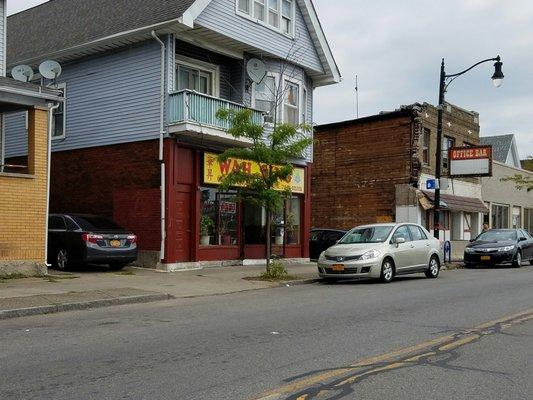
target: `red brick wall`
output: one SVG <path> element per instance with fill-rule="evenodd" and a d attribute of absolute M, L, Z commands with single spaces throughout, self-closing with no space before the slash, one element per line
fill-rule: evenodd
<path fill-rule="evenodd" d="M 143 250 L 158 250 L 160 238 L 160 216 L 159 207 L 160 165 L 158 161 L 158 141 L 156 140 L 59 152 L 52 153 L 50 207 L 50 212 L 90 213 L 118 219 L 116 222 L 133 231 L 139 236 L 139 247 Z"/>
<path fill-rule="evenodd" d="M 398 116 L 383 120 L 374 120 L 326 129 L 319 129 L 315 132 L 314 161 L 312 173 L 312 227 L 331 228 L 351 228 L 360 224 L 380 222 L 395 218 L 395 184 L 408 183 L 410 179 L 411 135 L 411 116 Z"/>

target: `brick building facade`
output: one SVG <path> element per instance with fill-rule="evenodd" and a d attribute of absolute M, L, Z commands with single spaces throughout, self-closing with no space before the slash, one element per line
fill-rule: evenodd
<path fill-rule="evenodd" d="M 46 273 L 45 256 L 45 237 L 47 212 L 46 208 L 47 178 L 47 171 L 48 109 L 32 108 L 28 110 L 28 154 L 23 171 L 9 170 L 9 164 L 0 161 L 0 276 L 8 276 L 14 274 L 38 275 Z"/>
<path fill-rule="evenodd" d="M 312 179 L 312 225 L 317 227 L 342 228 L 347 229 L 360 224 L 395 221 L 406 221 L 419 223 L 433 229 L 432 192 L 425 190 L 427 179 L 434 177 L 436 154 L 436 142 L 437 110 L 432 105 L 425 103 L 401 107 L 397 110 L 354 120 L 318 126 L 315 132 L 314 165 Z M 478 233 L 486 209 L 481 200 L 481 187 L 478 179 L 455 179 L 449 180 L 450 186 L 442 189 L 443 199 L 448 198 L 448 208 L 443 211 L 441 239 L 465 240 Z M 447 151 L 448 147 L 477 145 L 479 141 L 479 115 L 447 103 L 444 114 L 443 155 L 444 176 L 447 172 Z"/>

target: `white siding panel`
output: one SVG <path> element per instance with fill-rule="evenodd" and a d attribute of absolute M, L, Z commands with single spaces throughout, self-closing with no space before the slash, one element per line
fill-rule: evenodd
<path fill-rule="evenodd" d="M 321 72 L 323 68 L 298 5 L 296 5 L 296 13 L 295 20 L 296 36 L 295 40 L 260 24 L 236 14 L 235 0 L 213 0 L 194 22 L 203 27 L 222 34 L 233 39 L 282 58 L 286 58 L 290 54 L 295 56 L 290 59 L 306 68 Z"/>

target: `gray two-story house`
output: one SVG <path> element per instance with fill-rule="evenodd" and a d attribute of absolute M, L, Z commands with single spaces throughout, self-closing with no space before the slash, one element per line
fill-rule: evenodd
<path fill-rule="evenodd" d="M 66 101 L 54 114 L 52 150 L 51 211 L 92 213 L 110 217 L 138 234 L 142 262 L 171 270 L 199 262 L 225 262 L 264 258 L 265 212 L 249 205 L 236 203 L 232 194 L 218 191 L 218 178 L 232 165 L 218 165 L 215 156 L 229 146 L 246 146 L 225 133 L 226 124 L 214 115 L 219 108 L 252 108 L 256 122 L 269 126 L 276 120 L 296 124 L 313 122 L 313 92 L 316 87 L 340 82 L 340 74 L 311 0 L 76 0 L 54 0 L 8 17 L 7 70 L 24 63 L 35 69 L 43 60 L 52 59 L 61 63 L 63 70 L 55 85 L 64 91 Z M 310 150 L 308 159 L 295 160 L 293 195 L 275 221 L 274 252 L 286 257 L 303 258 L 308 256 L 307 242 L 310 225 Z M 6 116 L 6 156 L 15 162 L 28 154 L 25 143 L 26 117 L 22 112 Z"/>

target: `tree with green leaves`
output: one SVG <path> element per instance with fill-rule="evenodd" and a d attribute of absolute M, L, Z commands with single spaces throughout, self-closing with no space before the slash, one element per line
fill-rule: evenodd
<path fill-rule="evenodd" d="M 312 144 L 312 140 L 307 133 L 311 130 L 307 124 L 295 126 L 283 123 L 275 123 L 272 129 L 265 130 L 265 126 L 252 122 L 252 110 L 246 109 L 239 111 L 227 109 L 220 109 L 217 113 L 217 118 L 228 121 L 230 128 L 226 131 L 234 138 L 244 140 L 252 144 L 248 147 L 226 149 L 218 158 L 219 162 L 224 162 L 231 158 L 235 158 L 259 164 L 259 172 L 251 173 L 241 168 L 233 170 L 223 177 L 220 186 L 222 190 L 235 189 L 237 200 L 265 208 L 266 215 L 266 233 L 265 249 L 267 263 L 266 272 L 270 272 L 272 221 L 274 212 L 281 209 L 285 200 L 291 196 L 290 188 L 282 183 L 289 181 L 294 169 L 292 162 L 296 160 L 305 158 L 305 152 Z"/>
<path fill-rule="evenodd" d="M 503 181 L 510 181 L 514 182 L 517 189 L 522 190 L 524 189 L 528 191 L 528 192 L 533 190 L 533 181 L 529 176 L 525 176 L 521 174 L 516 174 L 511 176 L 500 179 Z"/>
<path fill-rule="evenodd" d="M 514 182 L 517 189 L 522 190 L 524 189 L 528 191 L 528 192 L 533 190 L 533 181 L 530 176 L 525 176 L 521 174 L 514 174 L 516 175 L 509 176 L 501 179 L 501 181 L 510 181 Z M 533 156 L 529 156 L 527 160 L 532 160 Z"/>

